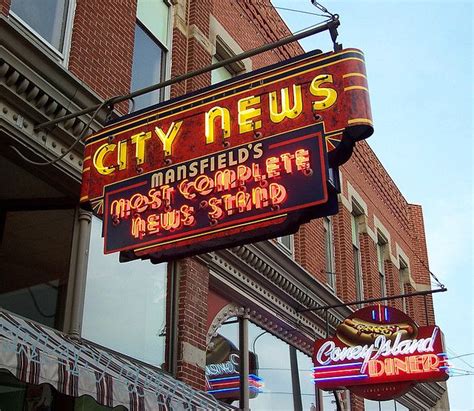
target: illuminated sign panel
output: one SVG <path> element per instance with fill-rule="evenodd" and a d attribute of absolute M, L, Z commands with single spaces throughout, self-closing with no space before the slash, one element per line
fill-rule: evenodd
<path fill-rule="evenodd" d="M 208 393 L 212 394 L 217 398 L 221 400 L 230 401 L 238 400 L 240 395 L 240 363 L 239 350 L 226 338 L 219 334 L 212 339 L 209 349 L 206 354 L 206 367 L 205 371 L 206 381 L 206 389 Z M 248 378 L 249 384 L 249 394 L 250 398 L 255 398 L 258 394 L 263 392 L 264 383 L 263 378 L 258 376 L 258 356 L 249 350 L 249 374 Z"/>
<path fill-rule="evenodd" d="M 377 305 L 358 310 L 337 327 L 336 336 L 330 339 L 316 340 L 314 348 L 314 382 L 318 388 L 328 390 L 348 388 L 358 395 L 370 399 L 391 399 L 403 394 L 416 382 L 431 381 L 445 381 L 448 377 L 448 368 L 447 359 L 443 346 L 443 336 L 438 326 L 419 327 L 406 314 L 392 307 Z"/>
<path fill-rule="evenodd" d="M 349 158 L 355 141 L 368 137 L 373 132 L 363 54 L 354 48 L 335 53 L 319 54 L 309 53 L 285 62 L 243 75 L 200 91 L 172 100 L 119 120 L 87 139 L 84 163 L 81 203 L 92 208 L 104 221 L 105 252 L 121 251 L 124 258 L 150 257 L 157 261 L 213 249 L 217 245 L 222 247 L 294 232 L 300 224 L 317 216 L 335 214 L 337 205 L 336 191 L 327 178 L 329 167 L 337 174 L 337 166 Z M 292 144 L 283 143 L 287 138 Z"/>
<path fill-rule="evenodd" d="M 176 244 L 189 243 L 197 238 L 211 240 L 218 239 L 223 245 L 229 232 L 243 233 L 254 228 L 254 223 L 264 227 L 275 224 L 285 224 L 288 213 L 303 208 L 311 207 L 327 202 L 326 165 L 321 132 L 304 129 L 268 138 L 168 167 L 105 187 L 104 228 L 106 253 L 131 250 L 138 256 L 148 254 L 159 247 L 161 255 L 166 255 L 167 250 L 175 251 Z M 300 190 L 304 186 L 312 189 Z"/>

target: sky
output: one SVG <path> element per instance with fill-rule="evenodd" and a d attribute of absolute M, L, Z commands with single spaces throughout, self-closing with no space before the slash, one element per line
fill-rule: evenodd
<path fill-rule="evenodd" d="M 422 0 L 415 1 L 361 0 L 323 0 L 322 4 L 331 12 L 339 14 L 341 23 L 338 41 L 345 47 L 360 48 L 365 54 L 375 132 L 368 142 L 409 203 L 421 204 L 423 208 L 430 269 L 447 288 L 447 292 L 435 294 L 435 311 L 437 323 L 444 332 L 448 354 L 452 357 L 466 355 L 450 361 L 458 375 L 467 372 L 474 374 L 474 344 L 472 328 L 474 324 L 472 242 L 473 220 L 472 208 L 473 204 L 473 38 L 472 27 L 474 18 L 472 1 L 446 0 L 442 1 Z M 452 377 L 447 381 L 451 410 L 474 410 L 474 375 Z M 293 32 L 306 28 L 325 19 L 317 16 L 278 9 L 280 13 Z M 301 42 L 307 52 L 318 47 L 325 52 L 333 49 L 326 31 Z M 307 0 L 271 0 L 275 7 L 296 9 L 314 13 L 320 12 Z"/>

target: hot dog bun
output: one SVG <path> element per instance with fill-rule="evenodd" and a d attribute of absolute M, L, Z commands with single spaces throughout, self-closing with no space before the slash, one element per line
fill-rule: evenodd
<path fill-rule="evenodd" d="M 338 326 L 336 334 L 339 339 L 347 345 L 351 346 L 360 345 L 371 345 L 379 335 L 383 335 L 389 340 L 394 341 L 399 333 L 401 335 L 401 340 L 412 339 L 416 338 L 418 330 L 415 324 L 411 324 L 407 322 L 386 324 L 373 323 L 356 318 L 348 318 Z"/>

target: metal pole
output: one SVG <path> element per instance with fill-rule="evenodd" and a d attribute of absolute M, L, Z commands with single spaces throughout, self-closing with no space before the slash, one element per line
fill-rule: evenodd
<path fill-rule="evenodd" d="M 91 213 L 79 208 L 78 217 L 79 229 L 77 249 L 76 265 L 74 279 L 74 286 L 71 319 L 69 330 L 70 334 L 79 338 L 81 334 L 84 304 L 86 281 L 87 270 L 89 250 L 89 245 L 92 217 L 92 213 Z"/>
<path fill-rule="evenodd" d="M 302 402 L 300 382 L 299 377 L 297 357 L 297 353 L 296 348 L 290 345 L 289 348 L 292 385 L 294 411 L 301 411 L 303 410 L 302 406 Z"/>
<path fill-rule="evenodd" d="M 333 391 L 333 392 L 335 399 L 337 411 L 342 411 L 342 409 L 339 398 L 337 394 L 337 391 Z"/>
<path fill-rule="evenodd" d="M 239 54 L 230 58 L 218 62 L 200 69 L 174 77 L 170 79 L 135 91 L 126 95 L 121 96 L 117 96 L 110 98 L 104 102 L 104 106 L 111 106 L 130 99 L 174 84 L 205 73 L 213 70 L 273 49 L 299 40 L 324 31 L 336 28 L 341 24 L 337 18 L 333 19 L 325 23 L 299 33 Z M 100 104 L 78 111 L 75 113 L 71 113 L 40 124 L 34 127 L 34 130 L 37 131 L 49 126 L 83 115 L 87 114 L 99 108 Z"/>
<path fill-rule="evenodd" d="M 239 326 L 239 345 L 240 367 L 240 397 L 239 406 L 240 410 L 245 411 L 249 411 L 249 360 L 248 337 L 248 316 L 244 314 L 240 319 Z"/>
<path fill-rule="evenodd" d="M 346 303 L 342 303 L 338 304 L 323 306 L 319 306 L 307 308 L 297 310 L 297 312 L 302 312 L 322 310 L 326 310 L 334 308 L 344 307 L 354 305 L 369 303 L 373 302 L 386 301 L 408 297 L 426 295 L 430 295 L 436 293 L 449 291 L 447 288 L 439 288 L 441 289 L 422 291 L 413 293 L 397 295 L 388 297 L 378 298 L 374 298 Z"/>

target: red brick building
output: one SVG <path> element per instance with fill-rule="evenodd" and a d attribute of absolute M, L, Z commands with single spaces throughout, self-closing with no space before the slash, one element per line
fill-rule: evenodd
<path fill-rule="evenodd" d="M 339 214 L 305 223 L 295 235 L 223 250 L 156 266 L 145 260 L 119 264 L 117 255 L 102 255 L 101 221 L 79 207 L 83 149 L 82 142 L 69 149 L 90 121 L 90 113 L 40 130 L 35 125 L 100 103 L 105 100 L 208 65 L 291 34 L 269 0 L 226 2 L 219 0 L 52 0 L 44 3 L 21 0 L 0 0 L 0 303 L 2 307 L 0 385 L 12 388 L 0 394 L 0 409 L 28 406 L 38 409 L 41 401 L 52 409 L 107 409 L 112 406 L 142 409 L 181 409 L 188 400 L 190 408 L 224 409 L 228 406 L 199 391 L 212 390 L 213 358 L 221 335 L 232 350 L 242 344 L 258 357 L 258 376 L 266 381 L 264 391 L 250 397 L 251 410 L 324 409 L 335 409 L 335 395 L 316 391 L 311 381 L 311 357 L 313 340 L 330 332 L 351 312 L 350 306 L 328 310 L 327 323 L 323 311 L 300 311 L 306 308 L 425 290 L 431 287 L 421 206 L 409 204 L 365 141 L 358 142 L 351 158 L 340 168 Z M 292 57 L 304 53 L 296 42 L 136 98 L 133 103 L 103 109 L 90 125 L 96 131 L 105 123 L 107 114 L 117 116 Z M 440 383 L 420 384 L 397 401 L 396 409 L 449 409 L 445 384 Z M 427 310 L 422 296 L 390 302 L 421 324 L 435 323 L 432 297 L 427 297 Z M 378 404 L 341 392 L 337 393 L 342 409 L 362 410 L 380 409 Z M 220 401 L 237 397 L 214 391 Z M 46 166 L 37 164 L 64 155 L 60 160 Z M 36 352 L 55 361 L 34 360 Z M 238 338 L 239 323 L 246 334 Z M 395 409 L 394 401 L 383 406 Z"/>

